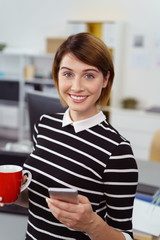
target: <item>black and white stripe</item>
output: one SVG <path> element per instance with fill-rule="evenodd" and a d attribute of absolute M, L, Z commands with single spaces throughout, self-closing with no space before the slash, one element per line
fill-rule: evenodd
<path fill-rule="evenodd" d="M 89 129 L 75 133 L 73 126 L 69 125 L 62 128 L 62 114 L 55 114 L 53 115 L 43 115 L 37 123 L 35 127 L 35 131 L 34 138 L 35 146 L 34 150 L 25 162 L 24 167 L 32 172 L 33 178 L 29 188 L 29 214 L 28 227 L 26 235 L 26 240 L 33 239 L 39 240 L 44 239 L 50 240 L 57 239 L 69 239 L 86 240 L 90 238 L 82 232 L 78 232 L 68 228 L 59 222 L 53 216 L 50 212 L 44 198 L 48 197 L 48 187 L 66 187 L 78 189 L 79 193 L 84 195 L 89 198 L 94 211 L 104 219 L 108 224 L 114 228 L 132 235 L 132 216 L 133 204 L 137 183 L 138 172 L 136 163 L 129 142 L 118 133 L 109 123 L 105 121 Z"/>

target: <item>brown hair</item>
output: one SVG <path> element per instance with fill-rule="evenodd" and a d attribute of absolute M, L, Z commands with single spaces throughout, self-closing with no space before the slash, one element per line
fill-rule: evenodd
<path fill-rule="evenodd" d="M 52 72 L 54 81 L 57 89 L 59 92 L 58 79 L 58 74 L 61 61 L 64 55 L 68 53 L 71 53 L 83 62 L 89 65 L 91 65 L 97 68 L 102 72 L 104 77 L 106 77 L 109 70 L 110 74 L 106 88 L 103 88 L 99 99 L 97 103 L 98 104 L 102 107 L 106 105 L 109 98 L 112 85 L 114 76 L 114 68 L 111 56 L 109 51 L 107 47 L 104 43 L 104 42 L 94 35 L 90 33 L 85 32 L 83 33 L 79 33 L 68 37 L 61 45 L 58 49 L 55 55 Z M 61 101 L 64 105 L 66 105 L 65 104 L 64 100 L 63 100 L 60 95 Z"/>

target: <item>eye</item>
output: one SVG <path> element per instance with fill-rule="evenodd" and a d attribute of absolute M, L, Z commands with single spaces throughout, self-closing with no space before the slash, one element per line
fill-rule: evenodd
<path fill-rule="evenodd" d="M 89 79 L 90 79 L 94 78 L 93 74 L 86 74 L 86 78 Z"/>
<path fill-rule="evenodd" d="M 64 75 L 65 77 L 70 78 L 72 75 L 73 74 L 68 72 L 66 73 L 65 71 Z"/>

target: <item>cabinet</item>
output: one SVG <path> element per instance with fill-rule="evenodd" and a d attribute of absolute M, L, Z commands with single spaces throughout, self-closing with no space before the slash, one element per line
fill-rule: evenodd
<path fill-rule="evenodd" d="M 28 216 L 24 215 L 21 215 L 9 213 L 0 213 L 0 218 L 1 226 L 0 224 L 1 239 L 6 239 L 18 240 L 25 239 L 25 235 L 27 227 L 27 222 Z"/>
<path fill-rule="evenodd" d="M 125 36 L 124 37 L 125 30 L 124 26 L 125 26 L 123 22 L 115 21 L 105 21 L 101 22 L 97 21 L 69 21 L 68 24 L 68 35 L 77 34 L 75 33 L 84 32 L 90 32 L 94 34 L 103 40 L 110 50 L 112 55 L 115 69 L 115 76 L 114 80 L 115 84 L 113 84 L 111 96 L 110 104 L 115 107 L 119 107 L 120 106 L 120 102 L 123 96 L 122 97 L 123 91 L 123 60 L 123 56 L 124 54 L 122 52 L 124 40 Z M 121 89 L 121 91 L 118 90 Z"/>
<path fill-rule="evenodd" d="M 0 126 L 2 127 L 13 128 L 18 130 L 18 135 L 17 137 L 19 141 L 24 140 L 24 134 L 28 127 L 26 112 L 26 108 L 25 97 L 26 91 L 30 90 L 35 89 L 46 91 L 52 91 L 53 87 L 53 81 L 51 78 L 52 63 L 53 61 L 54 55 L 50 54 L 36 54 L 20 52 L 13 53 L 1 52 L 0 55 L 0 86 L 1 90 L 5 87 L 5 93 L 0 95 L 0 109 L 1 115 Z M 26 67 L 30 68 L 31 65 L 35 71 L 32 77 L 28 77 L 30 78 L 25 77 L 25 71 Z M 5 86 L 12 86 L 13 93 L 11 97 L 11 91 Z M 13 88 L 13 85 L 15 85 L 18 87 Z"/>
<path fill-rule="evenodd" d="M 120 133 L 121 134 L 130 141 L 135 155 L 136 159 L 141 160 L 149 160 L 149 153 L 152 139 L 154 134 L 156 130 L 160 128 L 160 114 L 156 113 L 146 112 L 148 111 L 137 110 L 117 109 L 111 108 L 110 111 L 110 122 Z"/>

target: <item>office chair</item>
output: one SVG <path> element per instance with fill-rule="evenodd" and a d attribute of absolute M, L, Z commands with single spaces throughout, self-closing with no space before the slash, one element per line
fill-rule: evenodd
<path fill-rule="evenodd" d="M 158 129 L 154 134 L 152 140 L 150 149 L 149 160 L 154 161 L 160 162 L 160 129 Z"/>

